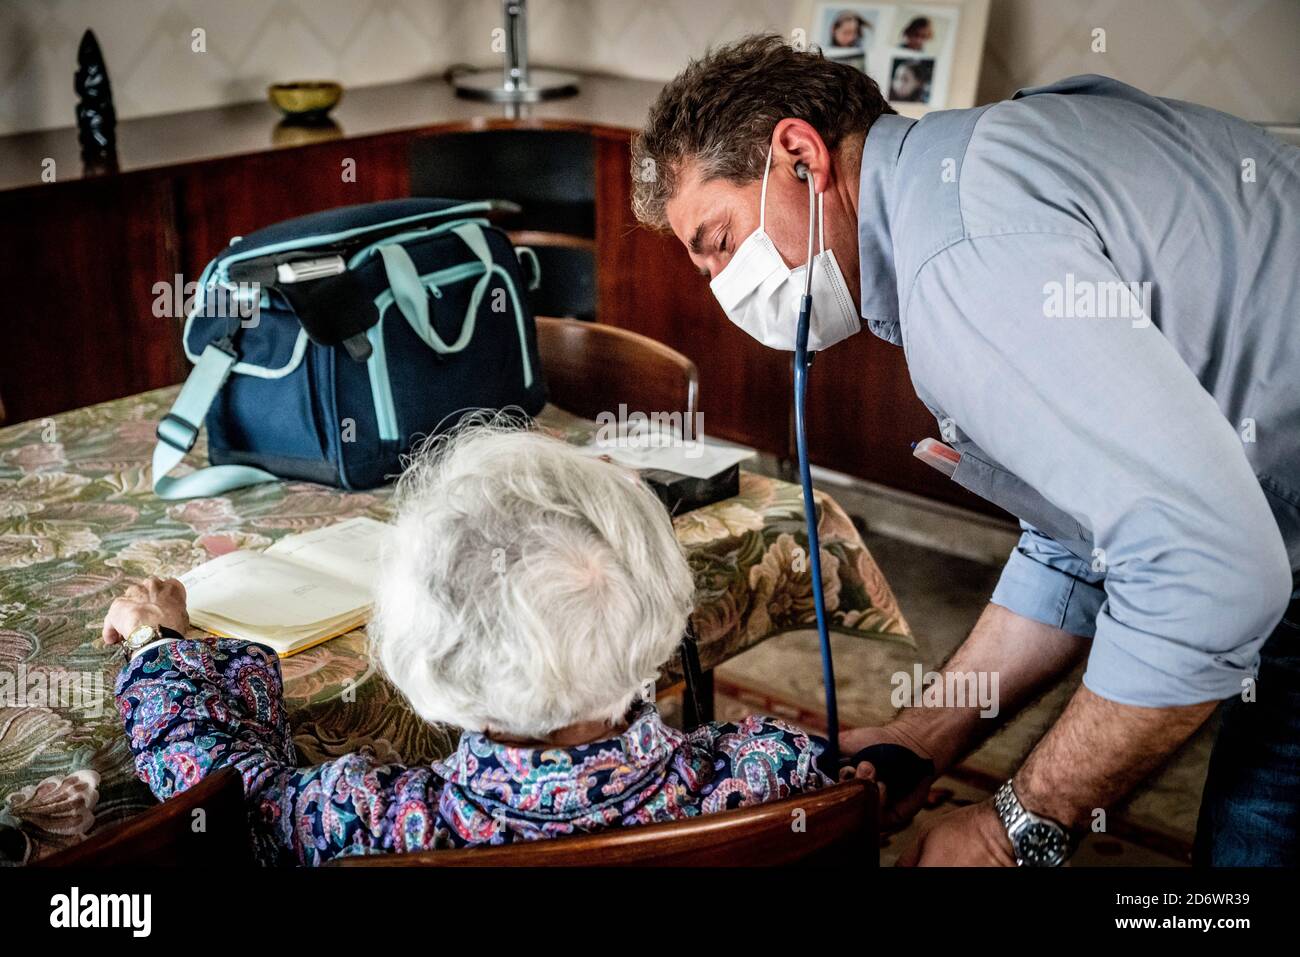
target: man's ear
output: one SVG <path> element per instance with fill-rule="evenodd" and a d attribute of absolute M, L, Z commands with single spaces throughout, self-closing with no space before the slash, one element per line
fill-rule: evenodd
<path fill-rule="evenodd" d="M 834 174 L 831 153 L 817 131 L 806 121 L 794 118 L 787 118 L 780 121 L 774 129 L 772 145 L 772 157 L 773 174 L 796 176 L 795 167 L 800 163 L 806 165 L 813 178 L 816 192 L 821 193 L 827 189 Z"/>

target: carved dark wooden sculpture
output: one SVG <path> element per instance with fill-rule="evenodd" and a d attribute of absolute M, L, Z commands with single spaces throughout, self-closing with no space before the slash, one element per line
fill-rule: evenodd
<path fill-rule="evenodd" d="M 79 100 L 76 111 L 82 157 L 87 165 L 112 165 L 116 155 L 116 118 L 110 83 L 102 52 L 93 31 L 87 29 L 82 38 L 78 52 L 78 68 L 75 78 L 75 87 Z"/>

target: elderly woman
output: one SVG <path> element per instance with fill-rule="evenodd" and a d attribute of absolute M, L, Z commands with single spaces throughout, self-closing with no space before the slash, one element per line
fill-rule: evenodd
<path fill-rule="evenodd" d="M 115 693 L 139 776 L 161 800 L 187 788 L 215 769 L 233 765 L 242 775 L 261 861 L 314 864 L 344 855 L 500 844 L 684 818 L 767 801 L 830 783 L 816 762 L 826 743 L 778 720 L 758 716 L 683 733 L 666 725 L 649 699 L 656 677 L 682 637 L 692 605 L 693 580 L 664 508 L 634 474 L 540 434 L 479 428 L 421 457 L 399 483 L 396 523 L 385 548 L 370 635 L 381 668 L 423 719 L 465 729 L 455 753 L 431 766 L 408 767 L 381 762 L 366 749 L 318 766 L 299 766 L 290 733 L 277 657 L 268 647 L 231 640 L 188 640 L 184 590 L 178 581 L 149 580 L 113 603 L 103 629 L 106 641 L 118 642 L 144 625 L 162 628 L 161 638 L 137 650 L 118 678 Z"/>

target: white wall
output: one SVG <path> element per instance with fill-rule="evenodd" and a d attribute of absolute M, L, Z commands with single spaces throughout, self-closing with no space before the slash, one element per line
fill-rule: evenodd
<path fill-rule="evenodd" d="M 1105 73 L 1159 95 L 1195 101 L 1255 120 L 1300 122 L 1300 0 L 992 0 L 978 96 L 979 103 L 1005 98 L 1019 88 L 1085 72 Z M 789 33 L 805 3 L 776 0 L 532 0 L 543 21 L 536 31 L 535 55 L 566 65 L 668 80 L 688 56 L 699 54 L 709 45 L 755 29 Z M 1107 53 L 1091 52 L 1092 29 L 1106 29 Z M 475 3 L 494 15 L 496 3 Z"/>
<path fill-rule="evenodd" d="M 73 125 L 76 100 L 73 84 L 78 44 L 85 28 L 93 28 L 105 55 L 119 119 L 265 98 L 267 84 L 287 79 L 332 78 L 352 87 L 413 78 L 445 69 L 459 40 L 458 3 L 447 0 L 17 0 L 0 0 L 0 133 Z M 206 30 L 206 53 L 192 52 L 191 32 L 198 27 Z"/>
<path fill-rule="evenodd" d="M 500 0 L 0 0 L 0 133 L 70 125 L 76 98 L 71 87 L 78 41 L 87 25 L 96 30 L 109 65 L 119 116 L 129 117 L 261 98 L 269 81 L 324 76 L 354 87 L 439 73 L 451 62 L 492 63 L 492 29 L 500 24 Z M 1256 120 L 1300 121 L 1300 0 L 993 0 L 979 92 L 980 102 L 1006 97 L 1017 88 L 1083 72 L 1104 72 L 1158 94 L 1194 100 Z M 803 4 L 790 0 L 531 0 L 531 46 L 535 61 L 654 79 L 669 79 L 689 56 L 701 54 L 709 45 L 758 29 L 789 33 Z M 207 53 L 191 53 L 191 31 L 198 26 L 207 30 Z M 1107 29 L 1107 53 L 1090 52 L 1091 30 Z"/>

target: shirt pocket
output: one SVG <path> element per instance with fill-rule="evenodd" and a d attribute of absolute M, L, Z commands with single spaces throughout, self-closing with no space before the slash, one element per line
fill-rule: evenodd
<path fill-rule="evenodd" d="M 1084 561 L 1091 561 L 1093 545 L 1091 536 L 1073 516 L 1048 502 L 1043 496 L 1013 473 L 988 460 L 973 443 L 959 440 L 951 444 L 962 455 L 952 478 L 958 484 L 1036 528 Z"/>

